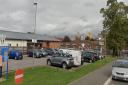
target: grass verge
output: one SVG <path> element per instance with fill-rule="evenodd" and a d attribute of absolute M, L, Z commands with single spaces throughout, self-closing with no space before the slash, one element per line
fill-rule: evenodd
<path fill-rule="evenodd" d="M 72 71 L 64 70 L 60 68 L 44 67 L 45 66 L 40 67 L 36 67 L 33 69 L 31 68 L 25 69 L 24 80 L 22 85 L 66 85 L 75 80 L 81 77 L 86 75 L 91 72 L 94 71 L 99 68 L 107 64 L 108 63 L 112 62 L 114 59 L 110 57 L 107 57 L 106 59 L 99 61 L 97 61 L 97 62 L 86 65 L 78 69 Z M 11 72 L 9 75 L 9 79 L 7 81 L 0 83 L 0 85 L 15 85 L 14 74 L 14 72 Z"/>

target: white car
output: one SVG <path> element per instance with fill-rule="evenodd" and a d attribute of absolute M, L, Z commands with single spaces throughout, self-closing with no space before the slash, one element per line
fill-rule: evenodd
<path fill-rule="evenodd" d="M 115 61 L 112 66 L 112 79 L 113 79 L 121 80 L 128 81 L 128 59 L 122 59 Z"/>

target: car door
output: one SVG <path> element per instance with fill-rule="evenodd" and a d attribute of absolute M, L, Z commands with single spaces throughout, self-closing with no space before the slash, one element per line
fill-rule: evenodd
<path fill-rule="evenodd" d="M 60 65 L 62 62 L 64 58 L 65 57 L 61 54 L 62 55 L 58 56 L 57 61 L 58 64 Z"/>
<path fill-rule="evenodd" d="M 59 55 L 54 56 L 53 63 L 55 64 L 59 64 L 57 65 L 61 64 L 61 63 L 63 59 L 63 55 L 61 54 L 57 54 Z"/>
<path fill-rule="evenodd" d="M 52 63 L 55 64 L 57 64 L 59 56 L 59 54 L 54 54 L 56 55 L 53 55 L 52 59 Z"/>

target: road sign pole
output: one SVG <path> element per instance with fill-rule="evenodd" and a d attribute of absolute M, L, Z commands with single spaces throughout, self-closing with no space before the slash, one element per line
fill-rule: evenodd
<path fill-rule="evenodd" d="M 7 60 L 6 69 L 6 81 L 8 78 L 8 62 Z"/>

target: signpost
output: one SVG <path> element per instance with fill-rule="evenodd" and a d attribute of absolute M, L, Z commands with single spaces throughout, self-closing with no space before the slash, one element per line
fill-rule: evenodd
<path fill-rule="evenodd" d="M 2 56 L 0 54 L 0 67 L 2 67 Z"/>
<path fill-rule="evenodd" d="M 0 56 L 0 78 L 2 78 L 2 56 Z"/>
<path fill-rule="evenodd" d="M 22 83 L 23 82 L 24 72 L 22 69 L 18 69 L 17 71 L 16 69 L 15 77 L 15 81 L 16 85 L 18 85 Z"/>
<path fill-rule="evenodd" d="M 34 43 L 37 43 L 37 40 L 36 39 L 32 39 L 33 44 Z"/>
<path fill-rule="evenodd" d="M 6 64 L 6 79 L 8 79 L 8 52 L 9 48 L 8 44 L 1 44 L 0 47 L 0 54 L 2 57 L 2 62 L 5 62 Z M 2 67 L 1 66 L 1 68 L 2 68 Z"/>
<path fill-rule="evenodd" d="M 2 57 L 2 59 L 0 58 L 0 74 L 2 74 L 2 68 L 3 67 L 1 63 L 1 61 L 6 63 L 6 79 L 8 79 L 8 50 L 9 50 L 9 45 L 5 43 L 6 35 L 2 34 L 0 35 L 0 41 L 2 42 L 0 43 L 0 57 Z M 2 76 L 2 75 L 1 75 Z"/>

